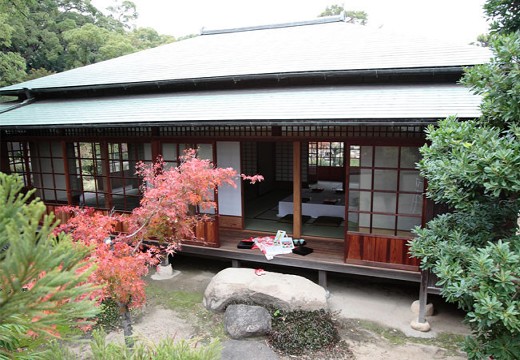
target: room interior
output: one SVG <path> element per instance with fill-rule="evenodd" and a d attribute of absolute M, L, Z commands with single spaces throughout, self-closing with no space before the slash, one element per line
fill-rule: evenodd
<path fill-rule="evenodd" d="M 266 181 L 258 186 L 244 188 L 244 201 L 245 229 L 272 232 L 282 229 L 292 234 L 293 212 L 292 191 L 293 187 L 292 178 L 292 150 L 290 143 L 249 143 L 242 146 L 243 156 L 242 168 L 265 176 Z M 305 143 L 302 146 L 302 182 L 301 186 L 302 202 L 302 236 L 311 236 L 344 239 L 345 221 L 345 202 L 344 181 L 344 170 L 343 163 L 335 169 L 340 176 L 331 176 L 331 171 L 327 171 L 325 176 L 321 176 L 315 157 L 309 155 L 315 148 L 313 144 Z"/>

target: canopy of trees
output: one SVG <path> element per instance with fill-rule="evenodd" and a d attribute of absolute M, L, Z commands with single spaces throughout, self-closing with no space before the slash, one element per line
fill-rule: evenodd
<path fill-rule="evenodd" d="M 357 24 L 366 25 L 368 18 L 368 14 L 364 11 L 359 11 L 345 10 L 343 6 L 335 4 L 327 7 L 322 13 L 320 13 L 319 17 L 331 16 L 344 14 L 347 22 Z"/>
<path fill-rule="evenodd" d="M 475 93 L 482 96 L 482 116 L 478 119 L 462 122 L 454 117 L 441 121 L 437 127 L 428 127 L 427 136 L 431 144 L 420 149 L 424 157 L 418 166 L 428 182 L 428 197 L 451 208 L 451 213 L 441 215 L 429 222 L 426 228 L 417 230 L 417 238 L 411 244 L 411 253 L 421 259 L 423 268 L 430 269 L 438 276 L 443 296 L 449 301 L 456 303 L 467 312 L 466 319 L 472 330 L 472 336 L 465 339 L 464 348 L 470 359 L 520 359 L 520 239 L 518 221 L 520 205 L 520 16 L 518 0 L 488 0 L 485 7 L 486 13 L 493 22 L 489 42 L 494 55 L 490 62 L 467 70 L 462 82 Z"/>
<path fill-rule="evenodd" d="M 175 41 L 174 36 L 160 35 L 152 28 L 136 28 L 133 24 L 138 15 L 134 4 L 130 1 L 113 0 L 114 4 L 107 9 L 107 16 L 92 5 L 89 0 L 0 0 L 0 86 L 4 86 L 108 59 Z"/>

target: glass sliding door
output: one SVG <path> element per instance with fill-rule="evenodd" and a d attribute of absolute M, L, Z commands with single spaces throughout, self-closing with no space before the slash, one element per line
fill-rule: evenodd
<path fill-rule="evenodd" d="M 166 168 L 172 168 L 180 165 L 180 157 L 185 154 L 185 150 L 194 149 L 197 151 L 197 158 L 205 160 L 209 160 L 213 163 L 215 162 L 214 155 L 214 147 L 213 143 L 175 143 L 163 142 L 161 145 L 161 154 Z M 197 213 L 213 214 L 217 213 L 213 207 L 208 209 L 196 209 Z M 215 200 L 215 195 L 212 191 L 210 195 L 211 200 Z"/>
<path fill-rule="evenodd" d="M 422 224 L 424 181 L 415 167 L 420 157 L 418 147 L 396 146 L 362 146 L 352 145 L 349 152 L 350 156 L 350 164 L 348 168 L 348 180 L 349 184 L 348 201 L 348 212 L 349 230 L 361 233 L 410 237 L 412 228 Z"/>
<path fill-rule="evenodd" d="M 152 158 L 151 151 L 151 144 L 147 143 L 135 143 L 115 142 L 113 143 L 108 143 L 108 157 L 109 169 L 110 191 L 110 197 L 112 201 L 112 206 L 115 210 L 124 211 L 129 211 L 139 206 L 141 195 L 140 190 L 141 180 L 136 173 L 136 164 L 141 161 L 148 164 L 151 163 Z"/>

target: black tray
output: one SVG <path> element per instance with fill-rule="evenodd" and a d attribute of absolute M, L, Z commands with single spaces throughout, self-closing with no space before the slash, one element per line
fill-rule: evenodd
<path fill-rule="evenodd" d="M 304 256 L 309 254 L 313 252 L 313 249 L 308 247 L 302 246 L 297 246 L 299 247 L 295 247 L 292 251 L 295 255 L 296 254 Z"/>
<path fill-rule="evenodd" d="M 242 249 L 250 249 L 254 246 L 254 242 L 252 241 L 240 241 L 237 246 L 237 248 Z"/>

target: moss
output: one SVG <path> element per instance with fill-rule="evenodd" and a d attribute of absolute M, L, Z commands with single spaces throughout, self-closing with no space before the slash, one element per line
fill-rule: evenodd
<path fill-rule="evenodd" d="M 397 345 L 404 345 L 409 343 L 436 346 L 445 349 L 448 355 L 457 355 L 460 351 L 460 345 L 465 337 L 464 335 L 448 333 L 439 333 L 436 337 L 430 338 L 424 338 L 408 336 L 401 331 L 396 329 L 386 327 L 374 322 L 363 320 L 356 320 L 354 324 L 370 332 L 378 335 L 382 337 L 392 344 Z"/>
<path fill-rule="evenodd" d="M 193 292 L 170 290 L 164 289 L 153 285 L 153 283 L 146 286 L 146 292 L 149 302 L 158 303 L 167 308 L 181 313 L 192 310 L 202 302 L 202 294 L 198 292 Z"/>
<path fill-rule="evenodd" d="M 187 291 L 172 290 L 163 288 L 153 282 L 148 284 L 146 291 L 149 304 L 159 304 L 166 308 L 174 311 L 181 317 L 189 321 L 195 328 L 199 341 L 206 344 L 215 339 L 223 340 L 227 339 L 224 328 L 222 314 L 218 313 L 214 313 L 205 309 L 202 305 L 203 294 L 196 291 L 191 292 Z"/>
<path fill-rule="evenodd" d="M 360 326 L 364 329 L 378 335 L 382 337 L 392 344 L 397 345 L 402 345 L 406 343 L 408 337 L 404 333 L 399 330 L 383 326 L 377 323 L 369 321 L 363 320 L 358 320 L 356 324 Z"/>

